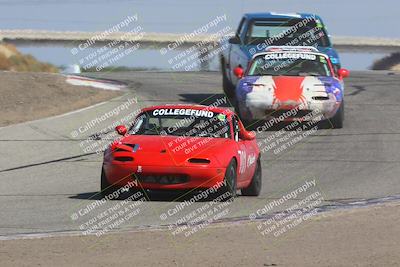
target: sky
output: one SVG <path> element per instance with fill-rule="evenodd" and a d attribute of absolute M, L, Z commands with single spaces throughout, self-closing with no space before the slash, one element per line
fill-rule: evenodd
<path fill-rule="evenodd" d="M 235 28 L 242 14 L 248 12 L 274 11 L 279 12 L 309 12 L 319 14 L 324 20 L 329 30 L 331 35 L 352 36 L 400 37 L 400 30 L 398 26 L 398 13 L 400 9 L 400 2 L 395 0 L 337 0 L 333 1 L 321 0 L 253 0 L 247 1 L 231 0 L 227 1 L 217 0 L 180 0 L 46 0 L 0 0 L 0 20 L 2 29 L 31 29 L 101 31 L 118 22 L 128 15 L 138 14 L 140 22 L 147 32 L 190 32 L 196 27 L 204 24 L 217 15 L 227 14 L 227 24 Z"/>
<path fill-rule="evenodd" d="M 264 12 L 273 11 L 281 13 L 293 13 L 298 12 L 315 13 L 321 16 L 331 35 L 336 36 L 358 36 L 400 38 L 400 27 L 398 27 L 398 12 L 400 8 L 400 1 L 392 0 L 337 0 L 333 1 L 323 0 L 245 0 L 205 0 L 201 1 L 187 0 L 61 0 L 0 0 L 0 29 L 32 29 L 74 31 L 103 31 L 120 22 L 128 16 L 137 14 L 139 19 L 136 23 L 142 27 L 144 32 L 156 32 L 189 33 L 201 26 L 206 24 L 217 16 L 226 15 L 227 20 L 223 23 L 235 30 L 243 13 L 250 12 Z M 32 54 L 39 59 L 59 65 L 76 63 L 68 49 L 61 47 L 24 47 L 19 47 L 23 52 Z M 154 51 L 137 51 L 137 56 L 128 58 L 120 64 L 132 66 L 159 67 L 164 68 L 169 66 L 167 62 L 160 60 L 159 54 Z M 344 65 L 348 64 L 351 69 L 366 69 L 373 61 L 385 55 L 381 54 L 347 54 L 342 55 L 342 61 Z"/>

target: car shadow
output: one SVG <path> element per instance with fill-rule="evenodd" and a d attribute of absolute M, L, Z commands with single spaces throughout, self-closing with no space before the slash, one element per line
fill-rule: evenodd
<path fill-rule="evenodd" d="M 196 93 L 186 94 L 179 94 L 180 98 L 181 97 L 180 101 L 190 103 L 199 104 L 208 106 L 211 105 L 215 105 L 218 107 L 232 107 L 232 100 L 228 98 L 225 94 L 218 94 L 200 93 Z"/>
<path fill-rule="evenodd" d="M 188 201 L 192 199 L 197 195 L 201 195 L 201 191 L 176 190 L 172 191 L 160 190 L 144 190 L 144 196 L 147 201 L 164 202 L 181 202 Z M 84 193 L 80 193 L 69 197 L 70 199 L 91 200 L 99 200 L 104 199 L 100 192 L 86 192 Z M 134 194 L 129 191 L 127 192 L 123 192 L 117 199 L 113 199 L 110 201 L 115 201 L 127 199 Z M 203 202 L 212 201 L 215 197 L 214 193 L 206 196 L 206 198 L 202 198 L 195 202 Z"/>
<path fill-rule="evenodd" d="M 315 123 L 301 122 L 294 124 L 292 123 L 294 122 L 282 122 L 276 123 L 271 125 L 267 120 L 258 120 L 260 121 L 253 122 L 248 125 L 245 126 L 247 130 L 249 130 L 254 131 L 258 133 L 263 132 L 274 132 L 282 130 L 290 132 L 291 131 L 298 131 L 298 129 L 302 129 L 303 131 L 312 130 L 315 126 L 317 130 L 324 129 L 333 129 L 332 124 L 328 121 L 322 121 Z"/>

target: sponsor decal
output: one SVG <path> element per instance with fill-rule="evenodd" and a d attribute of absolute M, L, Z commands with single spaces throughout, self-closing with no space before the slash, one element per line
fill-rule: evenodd
<path fill-rule="evenodd" d="M 246 165 L 246 161 L 247 155 L 245 150 L 240 150 L 238 151 L 239 155 L 240 164 L 239 173 L 239 174 L 243 174 L 246 170 L 247 166 Z"/>
<path fill-rule="evenodd" d="M 132 152 L 136 152 L 139 148 L 139 144 L 135 144 L 132 150 Z"/>
<path fill-rule="evenodd" d="M 249 156 L 247 160 L 247 167 L 249 167 L 253 164 L 255 163 L 256 159 L 256 158 L 255 154 L 253 154 Z"/>
<path fill-rule="evenodd" d="M 190 116 L 201 117 L 212 118 L 214 115 L 214 113 L 210 111 L 206 110 L 185 109 L 155 109 L 152 114 L 154 115 L 152 116 L 174 116 L 183 115 Z"/>
<path fill-rule="evenodd" d="M 255 163 L 256 159 L 256 158 L 255 154 L 247 155 L 246 151 L 245 150 L 241 150 L 240 152 L 239 150 L 239 156 L 240 164 L 239 173 L 241 174 L 245 173 L 246 169 L 251 166 L 251 165 Z"/>
<path fill-rule="evenodd" d="M 266 54 L 264 58 L 266 59 L 264 60 L 270 60 L 289 59 L 297 59 L 316 60 L 317 58 L 317 56 L 313 54 L 299 53 L 283 52 L 285 53 L 276 53 Z"/>
<path fill-rule="evenodd" d="M 320 29 L 324 28 L 324 26 L 321 21 L 317 19 L 316 22 L 316 27 Z"/>
<path fill-rule="evenodd" d="M 222 114 L 218 114 L 217 117 L 220 121 L 225 121 L 226 117 L 226 115 Z"/>
<path fill-rule="evenodd" d="M 137 169 L 137 173 L 141 173 L 143 170 L 142 171 L 142 166 L 138 165 Z"/>

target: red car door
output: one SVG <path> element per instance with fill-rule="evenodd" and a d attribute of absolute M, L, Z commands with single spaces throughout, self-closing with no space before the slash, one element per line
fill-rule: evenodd
<path fill-rule="evenodd" d="M 245 140 L 241 139 L 239 133 L 240 129 L 238 124 L 238 120 L 237 116 L 234 116 L 233 120 L 234 138 L 237 143 L 238 147 L 238 153 L 239 157 L 238 162 L 238 173 L 237 171 L 238 179 L 238 184 L 246 181 L 252 177 L 256 163 L 255 165 L 257 155 L 253 145 L 254 141 L 252 140 Z"/>

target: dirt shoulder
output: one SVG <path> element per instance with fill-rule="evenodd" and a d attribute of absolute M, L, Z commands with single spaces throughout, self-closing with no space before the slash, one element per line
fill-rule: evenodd
<path fill-rule="evenodd" d="M 71 85 L 65 82 L 65 77 L 57 74 L 33 73 L 0 72 L 0 126 L 2 126 L 61 114 L 95 104 L 122 95 L 122 92 L 104 90 L 87 87 Z"/>
<path fill-rule="evenodd" d="M 400 266 L 400 227 L 398 223 L 400 219 L 400 203 L 388 205 L 334 212 L 316 216 L 277 238 L 269 236 L 264 238 L 257 229 L 257 222 L 213 226 L 202 230 L 189 237 L 173 236 L 169 231 L 151 231 L 129 232 L 93 237 L 57 237 L 37 239 L 0 241 L 0 250 L 2 266 L 75 266 L 113 266 L 117 265 L 136 266 Z"/>

